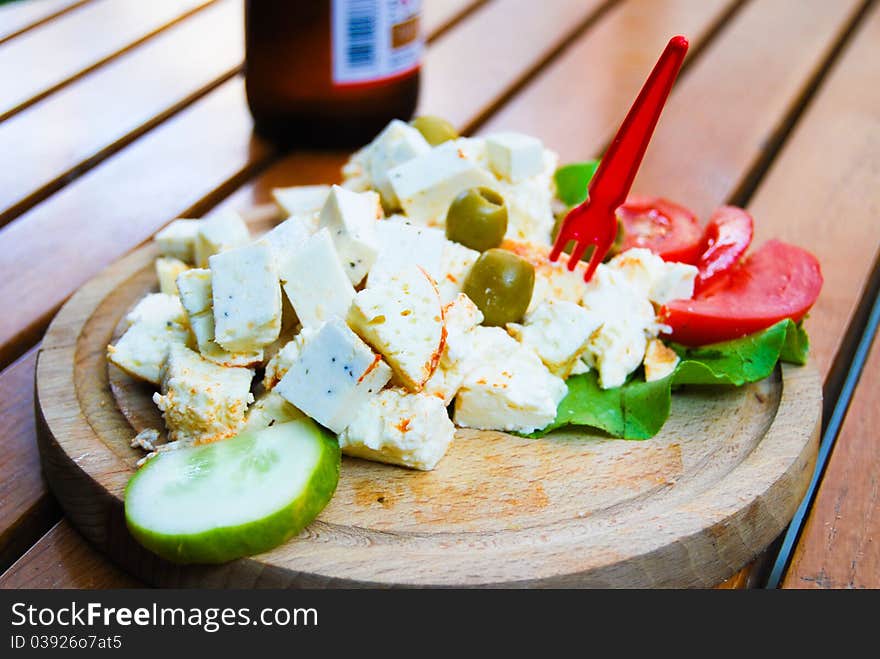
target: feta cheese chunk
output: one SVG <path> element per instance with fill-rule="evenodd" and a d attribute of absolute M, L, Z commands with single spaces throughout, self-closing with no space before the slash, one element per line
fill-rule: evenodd
<path fill-rule="evenodd" d="M 300 249 L 315 231 L 315 227 L 300 217 L 295 216 L 287 219 L 262 236 L 257 242 L 268 246 L 277 265 L 282 263 L 288 255 Z"/>
<path fill-rule="evenodd" d="M 453 241 L 446 240 L 441 256 L 440 270 L 437 279 L 442 304 L 447 304 L 453 301 L 462 290 L 466 278 L 475 262 L 479 258 L 480 253 Z"/>
<path fill-rule="evenodd" d="M 385 280 L 409 266 L 419 266 L 433 278 L 437 278 L 441 270 L 441 261 L 447 240 L 443 232 L 438 229 L 417 226 L 398 221 L 384 220 L 376 224 L 377 241 L 380 246 L 376 261 L 369 273 L 367 285 L 371 286 Z"/>
<path fill-rule="evenodd" d="M 274 425 L 304 418 L 304 414 L 274 391 L 267 391 L 257 398 L 253 405 L 248 409 L 246 421 L 242 431 L 255 431 L 270 427 Z"/>
<path fill-rule="evenodd" d="M 298 358 L 304 344 L 316 334 L 318 328 L 310 327 L 303 327 L 300 332 L 284 345 L 267 363 L 264 374 L 263 385 L 266 390 L 272 390 L 289 370 Z"/>
<path fill-rule="evenodd" d="M 654 303 L 661 305 L 675 299 L 689 299 L 693 296 L 694 282 L 699 270 L 695 266 L 682 263 L 664 261 L 661 257 L 644 248 L 632 248 L 615 256 L 607 263 L 607 267 L 620 273 L 630 285 Z"/>
<path fill-rule="evenodd" d="M 568 392 L 564 380 L 550 373 L 535 353 L 520 344 L 500 328 L 479 326 L 472 330 L 473 352 L 480 357 L 475 366 L 467 375 L 456 397 L 454 420 L 457 426 L 528 433 L 546 426 L 555 419 L 558 405 Z"/>
<path fill-rule="evenodd" d="M 660 340 L 655 338 L 648 341 L 644 359 L 645 379 L 648 382 L 664 379 L 673 373 L 678 364 L 680 359 L 675 351 L 668 347 Z"/>
<path fill-rule="evenodd" d="M 526 313 L 523 324 L 507 324 L 508 332 L 522 344 L 534 351 L 553 374 L 564 379 L 569 376 L 586 350 L 588 341 L 591 335 L 601 324 L 601 320 L 577 304 L 561 300 L 548 300 L 540 303 L 533 311 Z"/>
<path fill-rule="evenodd" d="M 396 378 L 412 391 L 419 391 L 436 368 L 443 348 L 445 333 L 442 309 L 436 285 L 424 271 L 415 266 L 411 266 L 357 293 L 348 314 L 348 323 L 363 339 L 382 355 L 394 371 Z"/>
<path fill-rule="evenodd" d="M 378 196 L 372 192 L 357 193 L 334 185 L 326 202 L 320 213 L 319 226 L 328 229 L 344 269 L 352 284 L 357 285 L 366 275 L 376 260 L 379 248 L 376 237 L 376 220 L 383 217 Z"/>
<path fill-rule="evenodd" d="M 194 263 L 196 238 L 200 227 L 200 220 L 190 219 L 177 219 L 169 224 L 155 235 L 154 240 L 161 256 L 174 257 L 186 263 Z"/>
<path fill-rule="evenodd" d="M 389 180 L 388 171 L 393 168 L 430 151 L 431 147 L 419 131 L 403 121 L 394 118 L 386 127 L 363 151 L 359 159 L 363 173 L 370 185 L 380 193 L 383 205 L 391 211 L 399 208 L 400 203 Z"/>
<path fill-rule="evenodd" d="M 272 252 L 267 246 L 257 244 L 231 250 L 211 256 L 209 260 L 212 277 L 212 295 L 215 324 L 215 341 L 225 349 L 234 352 L 258 350 L 278 339 L 281 326 L 281 291 L 278 274 Z"/>
<path fill-rule="evenodd" d="M 475 364 L 469 332 L 483 321 L 483 315 L 470 298 L 462 292 L 453 301 L 444 307 L 444 318 L 446 325 L 447 335 L 445 344 L 438 367 L 427 381 L 423 390 L 424 394 L 436 396 L 447 405 L 452 401 L 470 370 Z"/>
<path fill-rule="evenodd" d="M 293 364 L 274 389 L 282 397 L 316 421 L 338 434 L 349 425 L 362 406 L 386 385 L 391 376 L 391 369 L 355 334 L 338 318 L 324 324 L 311 339 L 306 341 Z"/>
<path fill-rule="evenodd" d="M 490 167 L 497 176 L 513 183 L 517 183 L 527 178 L 537 175 L 542 172 L 544 163 L 544 151 L 542 143 L 534 137 L 514 132 L 492 134 L 486 137 L 487 148 Z"/>
<path fill-rule="evenodd" d="M 302 324 L 307 327 L 316 327 L 336 316 L 344 318 L 355 295 L 355 290 L 341 263 L 328 230 L 325 227 L 309 238 L 301 249 L 287 256 L 279 265 L 279 275 L 282 282 L 284 291 Z"/>
<path fill-rule="evenodd" d="M 247 406 L 254 400 L 249 388 L 254 371 L 244 368 L 231 368 L 223 367 L 206 360 L 184 346 L 173 344 L 169 350 L 162 380 L 162 393 L 154 393 L 153 400 L 162 412 L 169 434 L 169 440 L 200 444 L 216 441 L 235 435 L 243 425 Z"/>
<path fill-rule="evenodd" d="M 169 322 L 176 323 L 186 326 L 186 320 L 182 313 L 181 303 L 177 296 L 164 293 L 154 293 L 145 295 L 126 315 L 124 321 L 125 326 L 131 326 L 137 323 L 144 322 L 163 325 Z"/>
<path fill-rule="evenodd" d="M 116 344 L 107 346 L 107 360 L 133 377 L 158 385 L 161 380 L 163 366 L 171 345 L 176 344 L 184 346 L 191 342 L 190 333 L 184 310 L 177 298 L 162 293 L 149 295 L 139 302 L 124 319 L 128 327 Z"/>
<path fill-rule="evenodd" d="M 586 361 L 598 371 L 599 383 L 602 388 L 614 388 L 624 384 L 626 377 L 640 365 L 644 357 L 648 338 L 657 336 L 659 328 L 651 302 L 621 274 L 616 270 L 600 264 L 588 285 L 581 304 L 602 324 L 591 334 L 586 353 Z"/>
<path fill-rule="evenodd" d="M 249 231 L 243 219 L 236 212 L 226 211 L 199 221 L 194 250 L 194 260 L 197 267 L 203 268 L 208 266 L 209 257 L 224 251 L 245 245 L 250 241 Z"/>
<path fill-rule="evenodd" d="M 428 152 L 390 170 L 388 177 L 404 211 L 414 224 L 436 227 L 444 227 L 446 214 L 453 199 L 463 190 L 484 185 L 494 190 L 498 188 L 496 179 L 475 160 L 470 158 L 453 142 L 445 142 Z"/>
<path fill-rule="evenodd" d="M 307 217 L 317 214 L 325 204 L 330 192 L 330 185 L 306 185 L 272 189 L 271 193 L 275 201 L 289 217 Z"/>
<path fill-rule="evenodd" d="M 419 394 L 408 393 L 399 389 L 387 389 L 370 399 L 359 411 L 352 422 L 339 436 L 340 448 L 346 455 L 423 470 L 433 470 L 446 453 L 454 437 L 455 428 L 448 416 L 443 402 L 435 397 Z"/>
<path fill-rule="evenodd" d="M 177 276 L 181 273 L 189 269 L 188 265 L 179 259 L 172 257 L 158 257 L 155 262 L 155 267 L 161 293 L 177 296 L 179 292 L 176 283 Z"/>
<path fill-rule="evenodd" d="M 204 357 L 222 366 L 252 366 L 263 360 L 263 350 L 236 352 L 230 352 L 221 347 L 215 340 L 215 322 L 212 305 L 212 294 L 211 271 L 206 269 L 190 269 L 178 277 L 178 286 L 180 293 L 180 299 L 186 311 L 190 327 L 195 338 L 199 352 Z"/>

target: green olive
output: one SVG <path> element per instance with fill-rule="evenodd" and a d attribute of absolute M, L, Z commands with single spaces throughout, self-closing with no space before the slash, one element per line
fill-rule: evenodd
<path fill-rule="evenodd" d="M 417 129 L 431 146 L 436 146 L 447 141 L 458 139 L 459 135 L 453 125 L 446 120 L 439 117 L 428 115 L 424 115 L 415 118 L 410 122 L 413 127 Z"/>
<path fill-rule="evenodd" d="M 484 252 L 473 265 L 464 283 L 463 291 L 477 306 L 484 315 L 483 324 L 489 326 L 503 326 L 507 323 L 520 321 L 528 308 L 534 288 L 535 272 L 531 263 L 513 253 L 500 249 L 491 249 Z"/>
<path fill-rule="evenodd" d="M 624 226 L 620 218 L 617 218 L 618 226 L 617 232 L 614 240 L 604 260 L 608 261 L 619 253 L 623 244 L 624 238 Z M 554 226 L 552 230 L 551 239 L 555 242 L 557 236 L 564 220 L 566 213 L 556 216 Z M 581 257 L 581 261 L 589 262 L 591 258 L 594 248 L 591 246 L 586 249 L 585 254 Z M 571 244 L 564 246 L 564 252 L 569 255 L 572 249 Z"/>
<path fill-rule="evenodd" d="M 475 250 L 482 252 L 500 245 L 507 230 L 508 212 L 504 200 L 497 192 L 485 187 L 478 187 L 462 191 L 453 201 L 447 213 L 446 222 L 446 234 L 447 238 Z"/>

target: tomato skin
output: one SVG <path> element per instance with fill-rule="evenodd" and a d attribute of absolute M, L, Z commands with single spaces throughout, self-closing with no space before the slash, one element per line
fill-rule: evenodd
<path fill-rule="evenodd" d="M 714 212 L 705 229 L 700 257 L 695 264 L 699 271 L 695 284 L 695 293 L 706 290 L 712 285 L 719 282 L 740 260 L 752 241 L 754 230 L 754 219 L 745 210 L 731 206 L 723 206 Z"/>
<path fill-rule="evenodd" d="M 811 253 L 780 241 L 770 240 L 732 270 L 726 280 L 698 294 L 692 300 L 675 300 L 661 308 L 660 317 L 671 329 L 670 336 L 673 341 L 689 346 L 696 346 L 734 339 L 765 329 L 785 318 L 800 321 L 817 299 L 823 283 L 820 265 Z"/>
<path fill-rule="evenodd" d="M 620 251 L 638 247 L 649 249 L 665 260 L 691 264 L 695 264 L 702 251 L 703 231 L 697 218 L 691 211 L 684 207 L 662 198 L 631 196 L 616 212 L 624 227 L 623 243 Z"/>

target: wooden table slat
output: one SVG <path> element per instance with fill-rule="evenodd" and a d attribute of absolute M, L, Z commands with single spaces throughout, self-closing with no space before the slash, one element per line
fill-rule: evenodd
<path fill-rule="evenodd" d="M 0 88 L 3 92 L 0 102 L 0 121 L 77 77 L 91 70 L 214 0 L 115 0 L 91 2 L 80 9 L 62 15 L 0 46 Z"/>
<path fill-rule="evenodd" d="M 236 0 L 228 0 L 211 6 L 163 32 L 123 57 L 114 59 L 99 70 L 83 78 L 0 124 L 0 153 L 16 153 L 16 166 L 0 169 L 0 226 L 77 176 L 239 70 L 243 56 L 242 30 L 243 4 Z"/>
<path fill-rule="evenodd" d="M 422 6 L 422 16 L 421 20 L 425 33 L 435 37 L 449 29 L 476 7 L 486 2 L 486 0 L 424 0 Z"/>
<path fill-rule="evenodd" d="M 90 0 L 43 0 L 33 1 L 27 2 L 15 2 L 0 6 L 0 44 L 67 11 L 86 4 Z"/>
<path fill-rule="evenodd" d="M 111 589 L 145 587 L 144 585 L 110 563 L 81 536 L 65 519 L 55 525 L 42 539 L 40 543 L 31 548 L 21 559 L 0 576 L 0 589 L 34 588 L 45 589 Z"/>

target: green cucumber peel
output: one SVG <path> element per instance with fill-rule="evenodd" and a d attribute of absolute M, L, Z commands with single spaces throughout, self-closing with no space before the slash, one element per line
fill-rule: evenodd
<path fill-rule="evenodd" d="M 226 562 L 243 556 L 261 553 L 281 544 L 298 533 L 314 519 L 330 500 L 338 484 L 340 461 L 339 445 L 333 435 L 310 420 L 303 419 L 279 424 L 255 432 L 244 432 L 233 438 L 205 445 L 182 448 L 161 453 L 148 461 L 130 480 L 125 492 L 125 513 L 128 529 L 139 543 L 164 559 L 181 564 Z"/>

